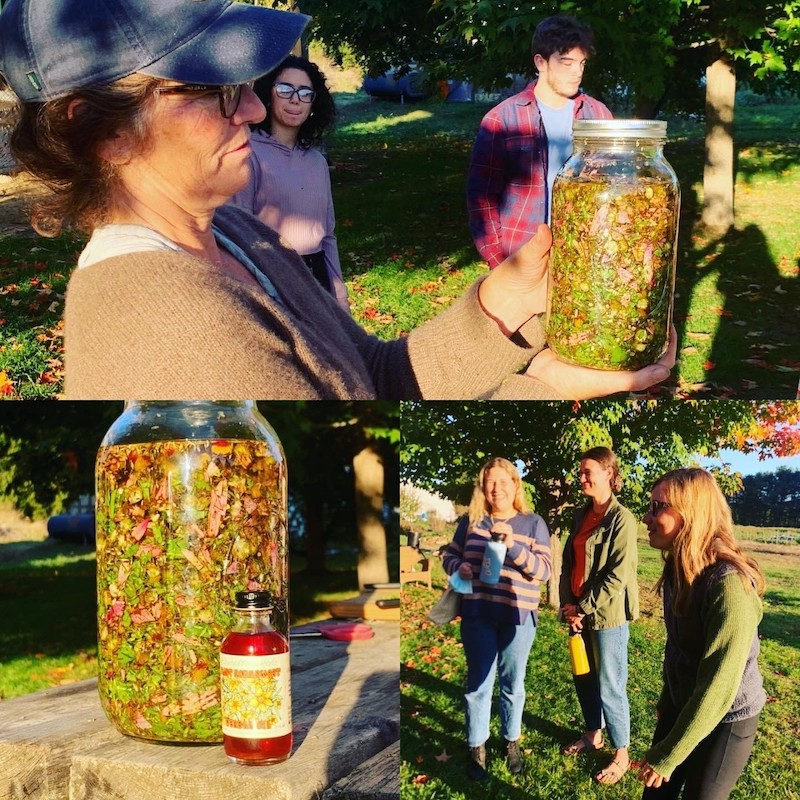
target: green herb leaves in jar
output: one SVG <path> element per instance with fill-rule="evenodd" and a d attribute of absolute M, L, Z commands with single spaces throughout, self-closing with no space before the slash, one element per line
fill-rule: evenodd
<path fill-rule="evenodd" d="M 236 591 L 269 590 L 275 597 L 286 598 L 288 588 L 284 466 L 265 442 L 254 440 L 177 440 L 102 447 L 97 460 L 97 516 L 99 691 L 106 714 L 124 734 L 164 741 L 218 741 L 222 740 L 218 656 L 220 644 L 234 622 L 232 604 Z M 275 621 L 281 629 L 288 626 L 284 608 Z"/>
<path fill-rule="evenodd" d="M 628 142 L 619 130 L 625 131 L 626 121 L 601 121 L 617 137 L 606 143 L 599 135 L 581 140 L 579 123 L 575 123 L 575 152 L 557 177 L 553 193 L 551 224 L 553 234 L 546 334 L 549 347 L 566 362 L 603 370 L 636 370 L 653 363 L 666 351 L 671 324 L 679 201 L 677 178 L 660 155 L 660 144 L 639 132 L 637 140 Z M 631 121 L 642 125 L 659 123 Z"/>

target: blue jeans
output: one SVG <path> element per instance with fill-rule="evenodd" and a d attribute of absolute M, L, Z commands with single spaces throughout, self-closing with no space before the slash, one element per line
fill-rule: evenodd
<path fill-rule="evenodd" d="M 572 676 L 588 732 L 606 727 L 615 748 L 627 748 L 630 743 L 630 712 L 626 689 L 628 674 L 627 648 L 629 635 L 629 623 L 603 630 L 584 629 L 582 634 L 586 647 L 590 670 L 586 675 Z"/>
<path fill-rule="evenodd" d="M 536 628 L 529 613 L 526 623 L 519 626 L 477 617 L 461 618 L 461 637 L 467 665 L 467 686 L 464 699 L 467 739 L 470 747 L 480 746 L 489 738 L 489 726 L 495 675 L 499 677 L 501 732 L 506 740 L 515 741 L 521 736 L 521 723 L 525 700 L 525 678 L 528 657 L 534 640 Z"/>

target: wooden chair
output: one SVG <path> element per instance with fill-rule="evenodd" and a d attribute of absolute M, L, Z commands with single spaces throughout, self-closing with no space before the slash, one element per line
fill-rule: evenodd
<path fill-rule="evenodd" d="M 400 584 L 417 581 L 426 583 L 428 588 L 432 588 L 431 577 L 432 573 L 431 568 L 430 559 L 426 556 L 418 549 L 407 545 L 400 545 Z"/>

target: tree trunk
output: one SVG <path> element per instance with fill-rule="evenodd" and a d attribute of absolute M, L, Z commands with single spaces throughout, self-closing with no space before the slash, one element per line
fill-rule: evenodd
<path fill-rule="evenodd" d="M 355 490 L 355 505 L 359 544 L 358 565 L 359 590 L 363 590 L 365 584 L 374 583 L 384 583 L 389 581 L 386 535 L 382 520 L 384 489 L 384 467 L 380 456 L 373 444 L 367 444 L 353 459 Z"/>
<path fill-rule="evenodd" d="M 733 130 L 736 81 L 734 66 L 729 56 L 723 54 L 706 69 L 706 102 L 705 111 L 706 121 L 705 162 L 703 182 L 704 199 L 701 220 L 703 227 L 709 232 L 716 235 L 724 235 L 734 223 L 734 149 Z"/>
<path fill-rule="evenodd" d="M 550 548 L 552 565 L 551 574 L 548 583 L 548 595 L 547 602 L 550 607 L 556 609 L 560 608 L 559 593 L 559 586 L 562 564 L 562 546 L 557 532 L 550 535 Z"/>

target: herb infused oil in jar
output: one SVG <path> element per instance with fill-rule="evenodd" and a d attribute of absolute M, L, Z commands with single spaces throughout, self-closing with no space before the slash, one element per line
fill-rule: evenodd
<path fill-rule="evenodd" d="M 666 137 L 666 122 L 647 120 L 575 120 L 573 127 L 574 152 L 558 173 L 553 189 L 551 223 L 554 244 L 551 251 L 546 336 L 548 345 L 562 361 L 603 370 L 635 370 L 656 362 L 667 349 L 672 318 L 680 192 L 676 175 L 662 154 Z"/>
<path fill-rule="evenodd" d="M 221 706 L 225 753 L 231 761 L 242 764 L 259 765 L 279 762 L 288 758 L 292 750 L 289 640 L 272 627 L 270 617 L 272 602 L 269 592 L 241 592 L 236 595 L 236 625 L 223 641 L 220 654 L 221 676 Z"/>
<path fill-rule="evenodd" d="M 96 502 L 99 693 L 105 713 L 122 733 L 142 738 L 170 742 L 222 742 L 219 655 L 221 643 L 235 623 L 234 601 L 237 591 L 269 591 L 273 598 L 275 627 L 288 637 L 288 569 L 286 527 L 286 468 L 280 441 L 252 402 L 130 402 L 103 439 L 96 463 Z"/>

